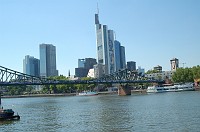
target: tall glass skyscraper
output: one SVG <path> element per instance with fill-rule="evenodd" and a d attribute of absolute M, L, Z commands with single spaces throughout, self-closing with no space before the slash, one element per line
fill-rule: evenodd
<path fill-rule="evenodd" d="M 97 63 L 103 65 L 104 65 L 104 73 L 102 74 L 111 74 L 116 71 L 126 68 L 125 50 L 126 49 L 122 46 L 120 46 L 120 44 L 117 40 L 115 45 L 114 31 L 113 30 L 109 30 L 107 29 L 107 25 L 104 25 L 100 24 L 98 14 L 95 14 L 95 18 L 96 34 L 97 53 L 97 58 L 98 56 Z"/>
<path fill-rule="evenodd" d="M 105 25 L 103 25 L 99 23 L 99 19 L 98 14 L 95 14 L 95 20 L 96 32 L 96 36 L 97 52 L 97 62 L 98 64 L 102 64 L 105 65 L 105 73 L 103 74 L 109 74 L 108 69 L 108 33 L 107 26 Z"/>
<path fill-rule="evenodd" d="M 125 51 L 125 47 L 124 46 L 120 46 L 120 57 L 121 65 L 121 69 L 125 69 L 126 67 L 126 62 Z"/>
<path fill-rule="evenodd" d="M 114 34 L 113 30 L 108 30 L 108 73 L 110 74 L 114 72 L 114 60 L 115 62 L 114 55 Z"/>
<path fill-rule="evenodd" d="M 121 58 L 120 55 L 121 47 L 120 49 L 121 45 L 120 42 L 116 40 L 114 42 L 114 51 L 115 65 L 115 69 L 114 67 L 115 71 L 115 72 L 120 70 L 121 68 L 121 60 L 120 62 Z"/>
<path fill-rule="evenodd" d="M 31 56 L 27 55 L 26 55 L 24 60 L 23 61 L 23 73 L 28 74 L 34 76 L 40 76 L 40 63 L 39 59 L 37 59 Z"/>
<path fill-rule="evenodd" d="M 115 40 L 114 43 L 114 63 L 115 61 L 114 66 L 115 72 L 120 70 L 121 69 L 125 69 L 126 67 L 126 61 L 125 54 L 125 50 L 124 46 L 121 46 L 121 43 L 119 41 Z"/>
<path fill-rule="evenodd" d="M 58 76 L 58 70 L 56 68 L 56 47 L 51 44 L 40 44 L 40 76 L 45 77 L 54 76 Z"/>

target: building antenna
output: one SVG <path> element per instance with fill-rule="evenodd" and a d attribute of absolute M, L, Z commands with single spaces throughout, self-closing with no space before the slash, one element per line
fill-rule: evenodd
<path fill-rule="evenodd" d="M 97 13 L 99 16 L 99 13 L 98 2 L 97 3 Z"/>
<path fill-rule="evenodd" d="M 114 30 L 114 39 L 117 40 L 116 36 L 116 32 Z"/>

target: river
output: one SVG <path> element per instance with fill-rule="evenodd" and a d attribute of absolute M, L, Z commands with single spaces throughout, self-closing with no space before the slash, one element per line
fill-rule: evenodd
<path fill-rule="evenodd" d="M 177 132 L 200 131 L 200 91 L 190 91 L 186 92 L 176 92 L 153 94 L 137 94 L 129 96 L 107 95 L 102 95 L 86 97 L 82 96 L 48 97 L 12 98 L 2 98 L 2 104 L 4 108 L 11 108 L 22 117 L 17 121 L 0 121 L 0 132 L 11 132 L 15 131 L 24 132 L 91 132 L 132 132 L 136 131 L 141 132 L 146 131 L 150 132 L 161 131 L 167 131 L 165 132 L 173 131 Z"/>

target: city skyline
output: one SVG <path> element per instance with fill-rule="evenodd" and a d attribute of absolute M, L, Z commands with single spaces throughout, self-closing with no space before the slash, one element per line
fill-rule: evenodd
<path fill-rule="evenodd" d="M 80 58 L 97 58 L 96 47 L 96 41 L 94 21 L 94 14 L 97 13 L 97 2 L 99 6 L 99 11 L 101 23 L 108 25 L 108 29 L 113 29 L 116 33 L 117 40 L 119 40 L 126 49 L 126 61 L 135 61 L 136 63 L 147 71 L 158 65 L 162 66 L 164 70 L 170 70 L 170 60 L 173 58 L 178 58 L 180 63 L 180 68 L 184 62 L 186 67 L 196 66 L 200 64 L 198 50 L 200 47 L 200 27 L 199 23 L 200 19 L 200 1 L 196 0 L 189 1 L 183 0 L 174 1 L 170 0 L 158 1 L 160 0 L 150 1 L 120 1 L 116 2 L 103 0 L 103 1 L 93 1 L 89 0 L 83 1 L 78 0 L 67 2 L 63 0 L 53 1 L 41 1 L 37 0 L 33 1 L 28 1 L 20 0 L 12 2 L 3 0 L 0 5 L 0 20 L 1 18 L 0 27 L 1 29 L 0 34 L 1 56 L 0 58 L 2 66 L 21 72 L 23 71 L 23 66 L 22 61 L 25 55 L 35 56 L 34 57 L 39 59 L 39 54 L 38 45 L 42 43 L 51 43 L 56 46 L 57 58 L 57 68 L 60 74 L 67 75 L 69 70 L 71 74 L 74 74 L 74 68 L 77 67 L 77 60 Z"/>

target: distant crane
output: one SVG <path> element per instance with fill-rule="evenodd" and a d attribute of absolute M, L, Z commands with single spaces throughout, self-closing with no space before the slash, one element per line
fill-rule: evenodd
<path fill-rule="evenodd" d="M 183 69 L 185 64 L 187 63 L 184 62 L 185 63 L 178 63 L 183 65 Z"/>

